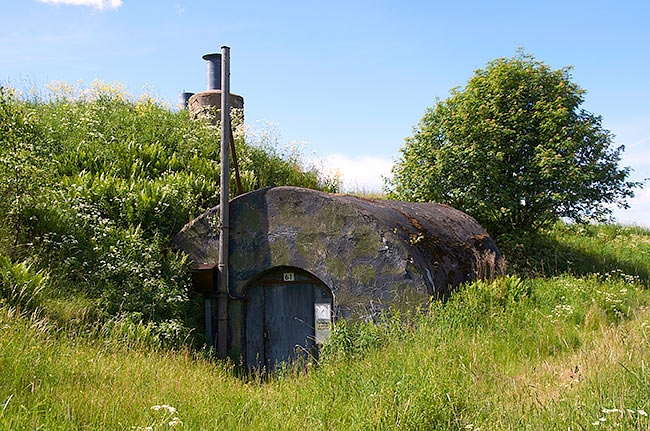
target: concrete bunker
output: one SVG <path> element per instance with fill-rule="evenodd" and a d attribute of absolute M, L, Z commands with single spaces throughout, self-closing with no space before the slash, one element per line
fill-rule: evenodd
<path fill-rule="evenodd" d="M 461 283 L 502 274 L 505 269 L 505 262 L 491 237 L 474 219 L 462 212 L 442 204 L 389 201 L 334 194 L 293 187 L 272 187 L 238 196 L 230 202 L 228 333 L 227 349 L 230 356 L 252 366 L 273 366 L 279 362 L 317 354 L 317 344 L 326 336 L 328 324 L 332 319 L 374 315 L 389 306 L 408 307 L 419 305 L 438 295 L 446 293 Z M 216 207 L 201 215 L 185 226 L 175 239 L 176 246 L 190 256 L 195 269 L 194 285 L 209 297 L 214 290 L 218 252 L 219 211 Z M 211 336 L 213 326 L 210 317 L 205 323 Z M 206 307 L 210 315 L 215 307 Z"/>

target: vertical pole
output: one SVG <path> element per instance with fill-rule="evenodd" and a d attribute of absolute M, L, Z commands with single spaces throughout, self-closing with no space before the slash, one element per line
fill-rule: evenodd
<path fill-rule="evenodd" d="M 242 183 L 241 182 L 238 165 L 233 135 L 232 126 L 229 131 L 230 135 L 230 148 L 233 161 L 233 165 L 235 172 L 235 177 L 237 185 L 237 196 L 243 193 Z"/>
<path fill-rule="evenodd" d="M 208 342 L 211 343 L 213 339 L 212 326 L 212 313 L 211 300 L 209 296 L 205 296 L 204 301 L 205 326 L 206 333 L 208 337 Z"/>
<path fill-rule="evenodd" d="M 228 283 L 228 260 L 229 238 L 229 160 L 230 128 L 230 90 L 229 80 L 230 76 L 229 65 L 229 58 L 230 48 L 222 45 L 221 82 L 221 116 L 220 169 L 220 240 L 218 270 L 219 274 L 217 294 L 217 356 L 225 359 L 227 351 L 228 297 L 229 292 Z"/>

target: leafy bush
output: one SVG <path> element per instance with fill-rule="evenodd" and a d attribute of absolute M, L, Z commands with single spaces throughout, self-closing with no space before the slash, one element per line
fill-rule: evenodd
<path fill-rule="evenodd" d="M 39 188 L 48 182 L 50 174 L 50 162 L 52 158 L 47 145 L 39 145 L 43 138 L 43 132 L 33 117 L 16 98 L 15 90 L 0 86 L 0 211 L 2 222 L 0 226 L 0 249 L 9 250 L 9 245 L 16 245 L 26 223 L 25 210 L 36 202 Z"/>
<path fill-rule="evenodd" d="M 22 309 L 33 309 L 41 303 L 41 297 L 44 290 L 47 286 L 49 278 L 46 272 L 42 270 L 38 271 L 33 268 L 31 263 L 25 262 L 14 263 L 6 256 L 0 254 L 0 301 L 4 300 L 10 305 Z"/>

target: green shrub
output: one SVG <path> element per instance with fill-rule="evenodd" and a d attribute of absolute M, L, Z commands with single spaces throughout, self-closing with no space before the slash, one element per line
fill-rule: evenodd
<path fill-rule="evenodd" d="M 9 305 L 23 309 L 34 309 L 41 303 L 43 292 L 47 286 L 49 278 L 46 272 L 42 270 L 38 271 L 33 268 L 31 263 L 25 262 L 20 262 L 14 263 L 6 256 L 0 254 L 0 300 L 5 300 Z"/>
<path fill-rule="evenodd" d="M 48 145 L 40 145 L 43 140 L 43 132 L 35 118 L 16 97 L 14 90 L 0 86 L 0 247 L 0 251 L 4 250 L 9 256 L 14 256 L 26 223 L 26 210 L 39 199 L 39 192 L 43 185 L 47 183 L 50 177 L 52 159 Z"/>

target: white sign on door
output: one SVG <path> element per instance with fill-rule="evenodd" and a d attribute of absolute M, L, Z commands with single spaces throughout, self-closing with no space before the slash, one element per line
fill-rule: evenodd
<path fill-rule="evenodd" d="M 314 303 L 315 323 L 315 338 L 317 344 L 323 344 L 328 341 L 331 329 L 331 303 Z"/>

